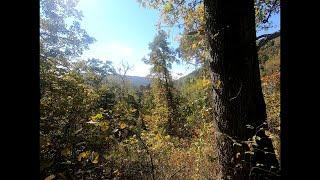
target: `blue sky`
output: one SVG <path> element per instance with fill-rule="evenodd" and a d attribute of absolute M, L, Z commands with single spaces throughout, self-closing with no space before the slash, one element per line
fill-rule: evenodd
<path fill-rule="evenodd" d="M 127 75 L 145 76 L 149 74 L 150 67 L 141 61 L 142 57 L 149 54 L 148 45 L 156 34 L 156 27 L 159 17 L 158 11 L 141 7 L 136 0 L 80 0 L 77 8 L 83 12 L 82 27 L 86 29 L 87 32 L 97 40 L 94 44 L 90 45 L 90 49 L 84 52 L 82 58 L 98 58 L 104 61 L 108 60 L 112 61 L 114 66 L 118 67 L 121 61 L 124 60 L 134 67 L 130 70 Z M 191 65 L 181 64 L 180 65 L 174 64 L 172 70 L 173 77 L 181 76 L 180 74 L 185 75 L 191 72 L 196 68 Z M 279 16 L 275 17 L 272 17 L 272 19 L 278 27 L 272 28 L 267 31 L 271 32 L 275 29 L 279 29 Z M 168 40 L 174 46 L 178 45 L 174 39 L 176 35 L 172 35 Z M 172 34 L 177 34 L 178 30 L 174 28 Z"/>

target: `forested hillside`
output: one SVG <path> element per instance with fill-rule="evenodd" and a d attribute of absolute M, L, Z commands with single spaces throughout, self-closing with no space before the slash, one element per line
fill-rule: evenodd
<path fill-rule="evenodd" d="M 150 85 L 151 82 L 149 78 L 148 77 L 132 76 L 126 75 L 125 78 L 125 80 L 129 82 L 132 86 L 137 87 L 142 86 L 146 86 Z M 118 75 L 111 75 L 107 77 L 108 80 L 116 82 L 118 81 L 119 82 L 121 81 L 121 77 Z"/>

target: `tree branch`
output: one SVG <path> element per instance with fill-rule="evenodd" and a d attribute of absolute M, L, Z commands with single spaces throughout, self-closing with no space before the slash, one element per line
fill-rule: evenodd
<path fill-rule="evenodd" d="M 278 35 L 279 34 L 280 36 L 280 31 L 276 31 L 276 32 L 269 34 L 264 34 L 257 37 L 256 40 L 258 40 L 262 38 L 265 38 L 272 35 Z"/>
<path fill-rule="evenodd" d="M 268 34 L 264 34 L 259 36 L 256 38 L 257 44 L 257 50 L 258 50 L 264 45 L 271 40 L 280 36 L 280 31 L 276 31 L 276 32 Z M 188 36 L 192 36 L 198 33 L 200 31 L 193 31 L 189 32 L 183 35 Z M 201 31 L 200 34 L 201 35 L 203 35 Z M 216 33 L 215 35 L 217 35 Z"/>
<path fill-rule="evenodd" d="M 278 1 L 279 0 L 275 0 L 273 4 L 272 3 L 272 7 L 271 7 L 268 15 L 267 18 L 266 18 L 261 22 L 266 23 L 268 22 L 270 17 L 273 12 L 276 5 Z"/>
<path fill-rule="evenodd" d="M 181 0 L 179 3 L 178 2 L 176 7 L 182 6 L 185 2 L 185 0 Z"/>
<path fill-rule="evenodd" d="M 271 40 L 280 36 L 280 31 L 275 32 L 270 34 L 266 34 L 259 36 L 258 36 L 256 40 L 257 40 L 261 39 L 259 42 L 258 40 L 257 46 L 257 50 L 258 50 L 264 45 Z M 260 38 L 264 38 L 262 39 Z"/>
<path fill-rule="evenodd" d="M 183 166 L 176 171 L 176 172 L 172 174 L 169 178 L 170 179 L 173 177 L 179 172 L 187 166 L 185 165 Z"/>

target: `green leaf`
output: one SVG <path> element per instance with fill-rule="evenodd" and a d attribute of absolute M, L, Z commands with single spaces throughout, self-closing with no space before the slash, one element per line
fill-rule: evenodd
<path fill-rule="evenodd" d="M 168 2 L 164 5 L 164 12 L 168 13 L 169 12 L 173 10 L 173 6 L 172 3 Z"/>

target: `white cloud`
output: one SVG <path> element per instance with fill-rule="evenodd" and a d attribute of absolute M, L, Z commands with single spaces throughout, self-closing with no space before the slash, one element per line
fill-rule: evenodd
<path fill-rule="evenodd" d="M 150 70 L 151 66 L 149 65 L 147 65 L 142 62 L 138 62 L 134 64 L 133 65 L 132 71 L 129 72 L 128 75 L 141 76 L 147 76 L 150 72 Z"/>

